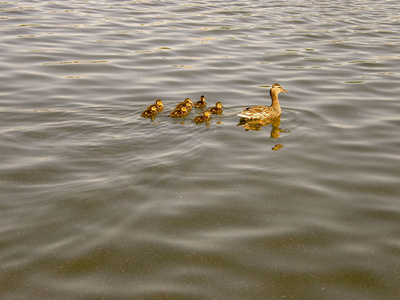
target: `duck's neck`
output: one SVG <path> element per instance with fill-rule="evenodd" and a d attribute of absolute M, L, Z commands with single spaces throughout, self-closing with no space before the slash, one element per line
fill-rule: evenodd
<path fill-rule="evenodd" d="M 281 112 L 281 108 L 278 100 L 278 92 L 276 90 L 272 89 L 270 90 L 270 94 L 272 102 L 271 107 L 275 109 L 277 111 Z"/>

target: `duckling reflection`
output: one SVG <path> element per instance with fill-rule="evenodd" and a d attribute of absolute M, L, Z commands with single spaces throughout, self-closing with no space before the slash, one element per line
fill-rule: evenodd
<path fill-rule="evenodd" d="M 242 127 L 246 129 L 246 131 L 250 130 L 257 131 L 261 131 L 263 127 L 268 125 L 271 124 L 272 128 L 270 137 L 273 138 L 279 138 L 281 132 L 285 132 L 285 131 L 279 128 L 281 120 L 279 115 L 278 117 L 271 119 L 262 119 L 252 120 L 240 119 L 239 123 L 236 125 Z"/>

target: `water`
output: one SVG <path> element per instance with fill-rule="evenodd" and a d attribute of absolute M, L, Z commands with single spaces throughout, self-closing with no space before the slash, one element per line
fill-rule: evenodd
<path fill-rule="evenodd" d="M 400 14 L 397 1 L 217 1 L 139 1 L 22 1 L 1 3 L 0 144 L 0 176 L 1 197 L 0 240 L 1 298 L 8 299 L 323 299 L 398 299 L 400 283 L 399 125 Z M 249 105 L 269 104 L 268 89 L 276 81 L 290 93 L 279 95 L 283 111 L 280 123 L 247 129 L 240 126 L 236 113 Z M 191 121 L 201 110 L 182 120 L 168 118 L 168 112 L 187 96 L 197 101 L 204 94 L 209 104 L 222 101 L 225 113 L 200 126 Z M 159 97 L 167 106 L 154 120 L 140 118 L 140 112 Z"/>

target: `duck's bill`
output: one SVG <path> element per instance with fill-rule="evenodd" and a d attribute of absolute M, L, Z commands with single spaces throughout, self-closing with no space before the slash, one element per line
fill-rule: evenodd
<path fill-rule="evenodd" d="M 283 89 L 282 89 L 281 93 L 282 92 L 286 93 L 290 91 Z"/>

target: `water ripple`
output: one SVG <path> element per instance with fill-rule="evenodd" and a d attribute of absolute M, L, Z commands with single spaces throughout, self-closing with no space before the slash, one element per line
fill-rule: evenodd
<path fill-rule="evenodd" d="M 390 299 L 398 296 L 399 240 L 398 166 L 399 128 L 398 2 L 361 0 L 345 3 L 310 1 L 234 2 L 203 0 L 189 2 L 141 0 L 129 1 L 78 1 L 69 2 L 3 2 L 1 6 L 1 71 L 0 177 L 2 218 L 0 224 L 2 254 L 0 262 L 4 274 L 0 293 L 3 298 L 88 298 L 255 299 L 293 297 L 309 299 L 375 298 Z M 291 93 L 280 95 L 282 114 L 279 125 L 267 124 L 250 131 L 238 125 L 237 113 L 247 106 L 270 103 L 268 89 L 277 81 Z M 203 110 L 193 110 L 187 118 L 173 120 L 167 114 L 186 97 L 197 100 L 204 94 L 209 104 L 221 101 L 225 111 L 206 124 L 195 124 L 191 120 Z M 162 99 L 167 107 L 153 119 L 140 118 L 140 113 L 156 99 Z"/>

